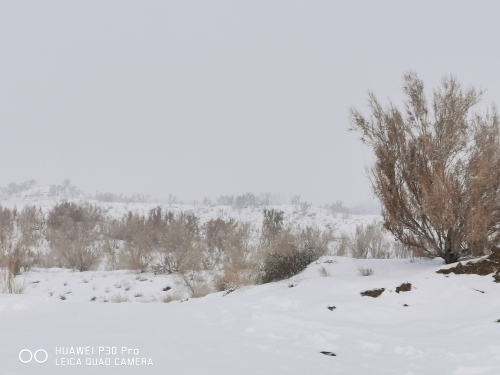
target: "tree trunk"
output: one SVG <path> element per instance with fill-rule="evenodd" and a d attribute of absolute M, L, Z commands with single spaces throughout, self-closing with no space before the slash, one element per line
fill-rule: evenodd
<path fill-rule="evenodd" d="M 459 257 L 458 253 L 454 252 L 450 249 L 448 251 L 448 248 L 444 254 L 443 259 L 444 259 L 446 264 L 449 264 L 457 262 Z"/>
<path fill-rule="evenodd" d="M 449 228 L 446 238 L 445 245 L 445 249 L 443 259 L 444 259 L 446 264 L 449 264 L 457 262 L 459 257 L 458 252 L 453 251 L 452 246 L 452 241 L 451 239 L 453 230 Z"/>

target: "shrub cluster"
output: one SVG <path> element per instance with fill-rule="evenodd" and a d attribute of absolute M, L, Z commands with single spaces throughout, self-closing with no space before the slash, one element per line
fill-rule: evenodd
<path fill-rule="evenodd" d="M 274 209 L 263 209 L 262 227 L 256 228 L 249 224 L 232 219 L 214 218 L 202 224 L 195 214 L 188 212 L 175 213 L 156 207 L 145 216 L 130 212 L 118 219 L 108 217 L 100 207 L 86 203 L 63 202 L 55 205 L 46 215 L 37 207 L 26 207 L 20 212 L 0 206 L 0 267 L 7 269 L 14 276 L 35 266 L 46 267 L 62 267 L 83 271 L 100 268 L 115 269 L 126 269 L 159 273 L 179 273 L 195 294 L 202 294 L 206 286 L 205 281 L 193 276 L 192 272 L 211 271 L 216 290 L 228 290 L 243 285 L 274 281 L 289 277 L 303 270 L 308 264 L 327 252 L 333 238 L 330 232 L 322 232 L 309 228 L 302 229 L 284 225 L 284 212 Z"/>
<path fill-rule="evenodd" d="M 225 205 L 230 206 L 234 208 L 255 207 L 267 205 L 271 204 L 275 200 L 272 195 L 273 194 L 267 193 L 261 194 L 258 196 L 250 192 L 242 195 L 222 195 L 216 198 L 216 203 L 219 205 Z"/>
<path fill-rule="evenodd" d="M 309 227 L 305 229 L 300 229 L 283 226 L 284 212 L 272 209 L 270 210 L 263 210 L 264 217 L 262 229 L 261 244 L 263 259 L 260 270 L 260 281 L 264 283 L 286 279 L 299 273 L 306 268 L 309 264 L 328 252 L 330 243 L 334 240 L 331 231 L 321 232 Z"/>
<path fill-rule="evenodd" d="M 34 180 L 30 180 L 20 183 L 16 183 L 12 182 L 7 185 L 6 187 L 2 188 L 0 188 L 0 192 L 6 195 L 7 196 L 11 196 L 22 193 L 26 191 L 29 191 L 32 187 L 36 185 L 37 182 Z"/>
<path fill-rule="evenodd" d="M 14 276 L 30 269 L 37 261 L 37 254 L 43 239 L 43 230 L 45 220 L 41 210 L 31 207 L 27 207 L 19 213 L 16 209 L 13 210 L 0 206 L 0 267 L 5 268 Z"/>
<path fill-rule="evenodd" d="M 122 194 L 116 194 L 108 192 L 98 192 L 91 198 L 99 202 L 103 202 L 110 203 L 114 202 L 129 203 L 145 203 L 150 201 L 151 197 L 148 195 L 140 194 L 136 194 L 129 196 Z"/>
<path fill-rule="evenodd" d="M 285 212 L 272 208 L 262 208 L 262 225 L 258 227 L 229 218 L 214 218 L 202 223 L 194 213 L 165 211 L 159 206 L 150 210 L 146 216 L 129 212 L 120 218 L 109 218 L 99 206 L 84 203 L 63 202 L 55 205 L 46 215 L 37 207 L 26 207 L 20 212 L 0 206 L 0 267 L 7 269 L 14 276 L 35 266 L 46 267 L 63 267 L 83 271 L 94 269 L 124 269 L 165 274 L 178 273 L 195 296 L 207 292 L 208 279 L 199 275 L 210 275 L 209 280 L 217 290 L 229 290 L 245 285 L 283 280 L 299 273 L 320 257 L 332 252 L 333 234 L 331 230 L 321 231 L 309 227 L 301 228 L 285 224 Z M 363 258 L 370 257 L 387 257 L 395 253 L 378 223 L 358 228 L 353 236 L 343 235 L 338 243 L 337 254 Z"/>
<path fill-rule="evenodd" d="M 78 205 L 74 203 L 64 202 L 55 206 L 48 214 L 46 235 L 51 247 L 53 259 L 60 267 L 66 267 L 82 271 L 86 271 L 96 266 L 101 258 L 103 248 L 106 242 L 104 237 L 105 223 L 105 219 L 101 209 L 96 206 L 88 204 L 82 204 Z"/>
<path fill-rule="evenodd" d="M 357 225 L 354 232 L 350 234 L 344 233 L 339 236 L 336 254 L 340 256 L 350 256 L 354 258 L 360 258 L 364 259 L 369 258 L 376 259 L 399 258 L 409 258 L 426 256 L 426 254 L 420 250 L 394 241 L 383 228 L 382 223 L 374 223 L 366 225 Z"/>
<path fill-rule="evenodd" d="M 262 283 L 267 283 L 286 279 L 298 274 L 306 268 L 311 263 L 318 259 L 322 255 L 310 247 L 301 249 L 291 245 L 287 251 L 283 253 L 270 253 L 266 255 L 261 270 L 261 279 Z"/>

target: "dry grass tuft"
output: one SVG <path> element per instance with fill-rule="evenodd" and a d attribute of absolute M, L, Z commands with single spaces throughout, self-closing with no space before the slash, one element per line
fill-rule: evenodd
<path fill-rule="evenodd" d="M 374 274 L 374 270 L 371 268 L 365 268 L 360 266 L 359 268 L 358 266 L 358 273 L 362 276 L 370 276 Z"/>

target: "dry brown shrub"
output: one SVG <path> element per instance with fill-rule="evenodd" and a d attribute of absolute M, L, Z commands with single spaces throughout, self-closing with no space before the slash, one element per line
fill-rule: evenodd
<path fill-rule="evenodd" d="M 286 279 L 299 273 L 305 269 L 308 265 L 327 253 L 329 244 L 332 240 L 330 235 L 318 231 L 311 228 L 307 228 L 296 233 L 290 228 L 280 232 L 278 236 L 270 243 L 264 243 L 263 250 L 263 261 L 260 270 L 260 282 L 265 283 Z"/>
<path fill-rule="evenodd" d="M 368 103 L 371 113 L 367 117 L 355 109 L 351 110 L 351 129 L 361 132 L 361 141 L 373 149 L 377 160 L 371 171 L 372 186 L 383 207 L 384 227 L 391 232 L 398 241 L 406 245 L 421 249 L 431 255 L 443 258 L 447 264 L 455 262 L 463 255 L 475 256 L 484 255 L 492 247 L 500 242 L 500 136 L 500 121 L 494 105 L 486 114 L 475 113 L 473 109 L 481 100 L 482 92 L 472 87 L 463 90 L 459 81 L 453 76 L 444 77 L 429 99 L 425 93 L 423 81 L 413 72 L 406 72 L 404 76 L 403 90 L 405 99 L 401 109 L 392 103 L 384 107 L 373 93 L 369 93 Z"/>
<path fill-rule="evenodd" d="M 360 267 L 362 266 L 358 267 L 358 273 L 362 276 L 370 276 L 374 274 L 374 270 L 371 268 Z"/>
<path fill-rule="evenodd" d="M 49 212 L 47 220 L 47 235 L 51 248 L 55 253 L 55 255 L 64 266 L 82 271 L 86 271 L 98 265 L 105 242 L 104 234 L 104 215 L 99 207 L 88 204 L 77 204 L 68 202 L 64 202 L 57 205 Z"/>

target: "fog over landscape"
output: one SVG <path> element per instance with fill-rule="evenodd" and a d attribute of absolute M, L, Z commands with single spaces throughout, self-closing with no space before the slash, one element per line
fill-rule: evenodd
<path fill-rule="evenodd" d="M 211 375 L 302 374 L 377 375 L 499 375 L 500 369 L 500 118 L 494 103 L 500 103 L 499 2 L 489 1 L 331 1 L 261 0 L 129 1 L 0 0 L 0 333 L 0 375 L 123 375 L 128 374 Z"/>
<path fill-rule="evenodd" d="M 35 2 L 0 2 L 0 158 L 2 162 L 0 186 L 32 179 L 48 186 L 68 179 L 87 192 L 106 191 L 128 194 L 141 193 L 164 199 L 171 193 L 186 201 L 217 195 L 270 192 L 288 197 L 296 195 L 320 205 L 340 200 L 350 205 L 374 200 L 363 168 L 372 161 L 371 151 L 359 143 L 356 134 L 347 131 L 349 107 L 365 108 L 367 90 L 398 101 L 403 72 L 411 68 L 420 74 L 429 88 L 435 86 L 443 75 L 453 73 L 464 83 L 486 89 L 485 100 L 488 104 L 500 94 L 499 55 L 495 47 L 498 3 L 482 2 L 480 6 L 465 2 L 394 2 L 266 1 L 166 2 L 96 1 L 74 2 L 53 1 Z"/>

